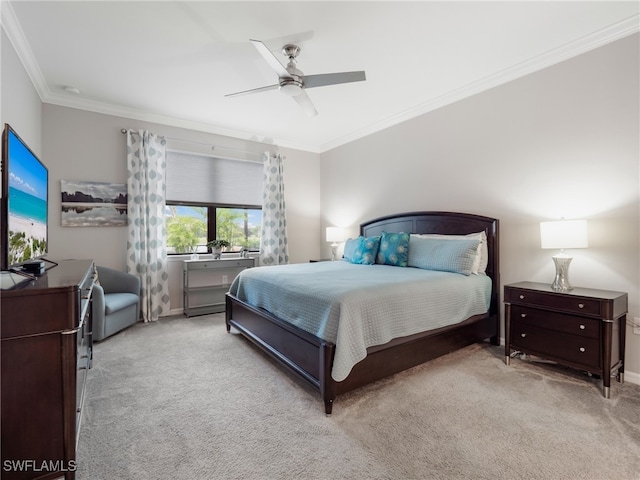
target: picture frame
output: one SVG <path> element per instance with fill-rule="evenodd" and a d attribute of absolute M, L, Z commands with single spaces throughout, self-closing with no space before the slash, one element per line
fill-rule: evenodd
<path fill-rule="evenodd" d="M 128 221 L 127 201 L 128 197 L 126 184 L 102 182 L 61 180 L 61 227 L 91 227 L 126 226 Z"/>

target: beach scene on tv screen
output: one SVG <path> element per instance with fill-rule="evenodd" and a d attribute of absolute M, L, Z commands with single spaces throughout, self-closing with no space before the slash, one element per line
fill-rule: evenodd
<path fill-rule="evenodd" d="M 9 149 L 10 155 L 9 162 L 8 223 L 9 239 L 8 243 L 9 265 L 19 263 L 45 254 L 47 250 L 47 183 L 48 179 L 47 171 L 42 165 L 18 139 L 11 131 L 9 137 Z"/>

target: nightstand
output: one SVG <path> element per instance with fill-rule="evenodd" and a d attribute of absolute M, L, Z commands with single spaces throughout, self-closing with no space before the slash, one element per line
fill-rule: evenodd
<path fill-rule="evenodd" d="M 603 395 L 609 399 L 611 377 L 614 371 L 619 382 L 624 380 L 625 327 L 628 308 L 628 293 L 581 288 L 575 288 L 568 292 L 556 292 L 546 283 L 522 282 L 504 286 L 505 320 L 505 363 L 510 364 L 511 349 L 545 358 L 563 365 L 601 376 L 603 380 Z"/>

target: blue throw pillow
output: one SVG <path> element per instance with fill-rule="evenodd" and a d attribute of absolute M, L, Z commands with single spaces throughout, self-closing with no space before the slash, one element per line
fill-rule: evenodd
<path fill-rule="evenodd" d="M 411 244 L 408 257 L 408 266 L 431 270 L 444 271 L 469 275 L 471 274 L 478 247 L 480 240 L 476 239 L 464 240 L 466 239 L 454 240 L 431 238 L 414 238 L 411 238 Z"/>
<path fill-rule="evenodd" d="M 408 258 L 410 234 L 408 233 L 389 233 L 383 232 L 381 238 L 376 263 L 381 264 L 395 266 L 406 267 L 408 264 Z"/>
<path fill-rule="evenodd" d="M 352 258 L 352 263 L 370 265 L 375 263 L 380 241 L 380 236 L 368 237 L 359 236 L 357 245 Z"/>

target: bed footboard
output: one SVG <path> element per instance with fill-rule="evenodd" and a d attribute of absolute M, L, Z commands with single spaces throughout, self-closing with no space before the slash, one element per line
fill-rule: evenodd
<path fill-rule="evenodd" d="M 337 394 L 335 381 L 331 378 L 331 374 L 335 345 L 283 321 L 264 310 L 252 307 L 231 294 L 227 293 L 226 298 L 226 311 L 225 315 L 227 332 L 233 327 L 245 337 L 281 364 L 305 380 L 321 393 L 325 406 L 325 413 L 331 414 L 334 400 Z"/>
<path fill-rule="evenodd" d="M 331 415 L 334 401 L 337 395 L 345 393 L 469 345 L 482 340 L 499 338 L 499 326 L 496 315 L 478 315 L 458 324 L 394 340 L 384 345 L 371 347 L 367 351 L 367 357 L 355 365 L 349 376 L 343 382 L 336 382 L 331 376 L 335 344 L 326 341 L 283 321 L 263 310 L 252 307 L 230 294 L 226 296 L 226 326 L 228 331 L 233 327 L 246 338 L 292 372 L 302 378 L 319 391 L 324 402 L 326 415 Z"/>

